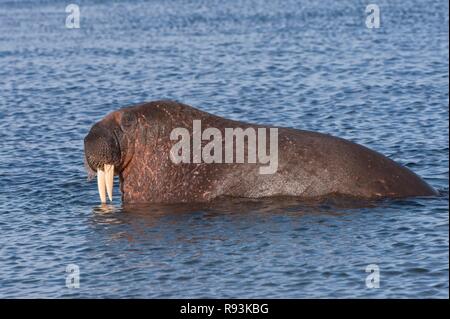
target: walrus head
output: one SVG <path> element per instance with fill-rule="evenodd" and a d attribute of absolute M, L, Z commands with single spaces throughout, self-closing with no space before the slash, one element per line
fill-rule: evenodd
<path fill-rule="evenodd" d="M 100 121 L 93 125 L 84 141 L 85 160 L 87 169 L 97 174 L 98 187 L 100 198 L 103 204 L 106 202 L 106 192 L 110 200 L 112 200 L 113 186 L 113 177 L 120 174 L 130 161 L 132 156 L 133 146 L 131 137 L 136 126 L 136 120 L 135 116 L 132 112 L 128 112 L 124 109 L 110 114 Z"/>

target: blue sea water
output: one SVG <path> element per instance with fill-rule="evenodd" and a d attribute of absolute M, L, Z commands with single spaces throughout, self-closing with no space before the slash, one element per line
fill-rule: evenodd
<path fill-rule="evenodd" d="M 448 195 L 449 176 L 448 103 L 449 99 L 448 56 L 448 1 L 332 1 L 183 0 L 167 1 L 0 1 L 0 298 L 38 298 L 116 297 L 123 298 L 227 297 L 449 298 L 449 216 Z M 386 201 L 368 206 L 336 205 L 329 203 L 313 206 L 293 200 L 236 200 L 205 205 L 174 205 L 122 206 L 119 192 L 107 209 L 100 207 L 95 180 L 89 182 L 83 164 L 83 139 L 92 125 L 108 113 L 126 105 L 163 98 L 174 99 L 227 118 L 325 132 L 366 145 L 413 169 L 441 193 L 436 197 Z M 365 7 L 372 2 L 380 6 L 381 22 L 380 29 L 367 29 Z M 80 5 L 80 29 L 67 29 L 65 7 L 72 2 Z M 66 266 L 76 263 L 80 272 L 80 288 L 66 288 Z M 367 265 L 376 263 L 380 272 L 379 289 L 366 287 Z"/>

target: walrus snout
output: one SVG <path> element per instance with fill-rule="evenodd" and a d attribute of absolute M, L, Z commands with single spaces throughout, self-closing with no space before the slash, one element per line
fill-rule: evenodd
<path fill-rule="evenodd" d="M 94 170 L 101 168 L 106 164 L 119 166 L 121 157 L 119 141 L 112 130 L 105 128 L 98 124 L 96 124 L 91 129 L 88 134 L 84 139 L 85 153 L 88 164 Z"/>
<path fill-rule="evenodd" d="M 112 200 L 113 186 L 113 180 L 115 168 L 119 167 L 121 162 L 121 155 L 120 144 L 115 131 L 103 126 L 101 122 L 93 126 L 84 140 L 85 156 L 88 166 L 97 173 L 98 189 L 102 203 L 106 203 L 106 192 L 110 200 Z"/>

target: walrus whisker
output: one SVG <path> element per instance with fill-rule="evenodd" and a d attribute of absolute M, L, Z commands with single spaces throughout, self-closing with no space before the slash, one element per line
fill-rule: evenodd
<path fill-rule="evenodd" d="M 94 179 L 96 175 L 96 173 L 89 165 L 87 161 L 86 156 L 84 156 L 84 166 L 87 173 L 87 180 L 90 181 Z"/>

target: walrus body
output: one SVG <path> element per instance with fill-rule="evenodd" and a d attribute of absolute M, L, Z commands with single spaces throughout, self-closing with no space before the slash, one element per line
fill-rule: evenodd
<path fill-rule="evenodd" d="M 255 198 L 277 196 L 294 196 L 306 200 L 336 196 L 348 196 L 362 199 L 393 198 L 436 195 L 436 191 L 413 172 L 382 155 L 365 147 L 343 139 L 324 134 L 287 128 L 278 128 L 278 170 L 272 174 L 260 174 L 258 163 L 174 163 L 169 156 L 172 146 L 177 142 L 170 139 L 170 134 L 174 128 L 183 127 L 191 131 L 193 126 L 193 120 L 201 120 L 202 129 L 213 127 L 223 132 L 226 128 L 261 128 L 262 126 L 224 119 L 180 103 L 169 101 L 156 101 L 118 110 L 108 115 L 102 120 L 94 125 L 85 139 L 85 157 L 89 168 L 99 173 L 107 165 L 114 165 L 114 174 L 119 176 L 122 201 L 132 203 L 164 203 L 209 201 L 217 197 L 226 196 Z"/>

